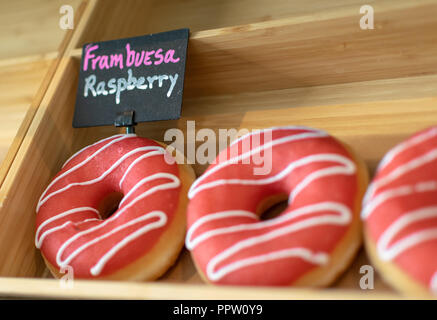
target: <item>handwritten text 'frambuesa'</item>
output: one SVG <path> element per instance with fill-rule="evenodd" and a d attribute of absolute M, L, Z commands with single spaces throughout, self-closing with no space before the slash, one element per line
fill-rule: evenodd
<path fill-rule="evenodd" d="M 157 66 L 162 64 L 175 63 L 179 62 L 181 58 L 175 57 L 175 50 L 171 49 L 164 51 L 161 47 L 155 50 L 147 51 L 141 50 L 139 53 L 131 48 L 129 42 L 126 46 L 125 55 L 121 53 L 106 55 L 98 55 L 94 53 L 99 47 L 97 44 L 88 46 L 85 50 L 85 55 L 83 61 L 83 70 L 102 70 L 116 68 L 121 70 L 128 68 L 126 77 L 112 78 L 107 81 L 98 81 L 97 76 L 92 74 L 85 78 L 84 93 L 83 91 L 84 98 L 89 96 L 96 97 L 102 95 L 115 95 L 116 104 L 120 104 L 121 96 L 122 92 L 134 90 L 151 90 L 155 88 L 167 88 L 166 97 L 170 97 L 179 77 L 178 73 L 172 74 L 159 74 L 147 76 L 135 76 L 131 68 L 137 68 L 141 66 Z"/>

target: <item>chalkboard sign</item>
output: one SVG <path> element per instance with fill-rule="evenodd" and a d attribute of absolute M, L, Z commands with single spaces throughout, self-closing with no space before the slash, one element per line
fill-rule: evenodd
<path fill-rule="evenodd" d="M 91 43 L 84 45 L 82 53 L 73 127 L 83 127 L 107 125 L 113 125 L 117 115 L 124 112 L 133 111 L 135 116 L 135 122 L 141 122 L 176 119 L 180 117 L 189 29 L 181 29 L 173 31 L 110 41 Z"/>

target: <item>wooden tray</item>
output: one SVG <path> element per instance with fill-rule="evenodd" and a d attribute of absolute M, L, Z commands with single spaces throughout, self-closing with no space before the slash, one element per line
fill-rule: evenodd
<path fill-rule="evenodd" d="M 372 172 L 385 152 L 413 132 L 434 124 L 437 119 L 437 25 L 435 0 L 385 0 L 373 1 L 349 0 L 330 2 L 319 0 L 270 2 L 268 6 L 262 0 L 244 1 L 168 1 L 158 4 L 154 1 L 83 1 L 84 9 L 42 100 L 20 145 L 0 190 L 0 294 L 14 296 L 85 298 L 204 299 L 209 298 L 246 299 L 300 299 L 401 298 L 376 275 L 374 290 L 360 290 L 359 283 L 361 266 L 370 262 L 362 251 L 347 272 L 329 289 L 319 289 L 218 287 L 203 284 L 197 274 L 187 251 L 183 251 L 176 265 L 161 279 L 155 282 L 139 283 L 91 281 L 75 281 L 72 289 L 62 289 L 58 281 L 50 278 L 38 250 L 34 248 L 35 205 L 41 193 L 62 164 L 73 152 L 98 139 L 116 133 L 113 127 L 75 129 L 71 128 L 82 45 L 87 42 L 113 39 L 184 27 L 191 27 L 183 111 L 181 120 L 141 124 L 136 128 L 139 135 L 161 140 L 168 127 L 186 129 L 186 120 L 196 120 L 196 129 L 258 128 L 281 125 L 304 125 L 324 129 L 350 145 L 364 158 Z M 371 4 L 375 12 L 375 30 L 360 30 L 360 5 Z M 201 174 L 206 166 L 193 165 L 197 175 Z"/>

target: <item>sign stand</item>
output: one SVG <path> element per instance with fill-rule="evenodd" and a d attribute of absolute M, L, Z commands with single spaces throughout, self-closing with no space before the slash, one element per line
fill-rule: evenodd
<path fill-rule="evenodd" d="M 134 120 L 134 111 L 126 111 L 122 112 L 118 112 L 114 122 L 115 127 L 126 127 L 126 134 L 134 134 L 135 132 L 135 126 L 136 124 Z"/>

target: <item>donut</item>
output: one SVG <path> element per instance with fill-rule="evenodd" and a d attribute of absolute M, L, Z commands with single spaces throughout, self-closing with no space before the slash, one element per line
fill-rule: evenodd
<path fill-rule="evenodd" d="M 310 128 L 293 126 L 256 130 L 236 140 L 226 149 L 220 152 L 215 161 L 192 185 L 188 194 L 190 200 L 187 211 L 188 232 L 186 238 L 186 247 L 190 250 L 196 267 L 204 280 L 209 283 L 227 285 L 292 286 L 326 286 L 332 283 L 349 264 L 362 244 L 361 223 L 360 216 L 362 196 L 367 186 L 367 170 L 363 162 L 356 157 L 349 148 L 325 132 Z M 262 214 L 271 206 L 288 199 L 288 207 L 277 216 L 269 219 L 263 219 Z M 268 169 L 261 173 L 255 169 L 260 169 L 262 161 Z"/>
<path fill-rule="evenodd" d="M 364 198 L 362 216 L 364 223 L 364 232 L 366 249 L 371 260 L 382 276 L 388 283 L 401 292 L 410 295 L 431 296 L 437 294 L 437 127 L 432 127 L 414 135 L 390 150 L 383 158 L 378 167 L 375 175 Z"/>
<path fill-rule="evenodd" d="M 61 277 L 65 270 L 72 270 L 74 278 L 83 279 L 146 280 L 153 280 L 162 275 L 175 261 L 184 244 L 186 225 L 186 208 L 188 201 L 187 195 L 189 187 L 194 180 L 194 174 L 191 167 L 176 159 L 158 142 L 131 134 L 119 134 L 99 141 L 79 151 L 67 161 L 42 194 L 37 205 L 35 244 L 40 250 L 48 268 L 55 277 Z"/>

